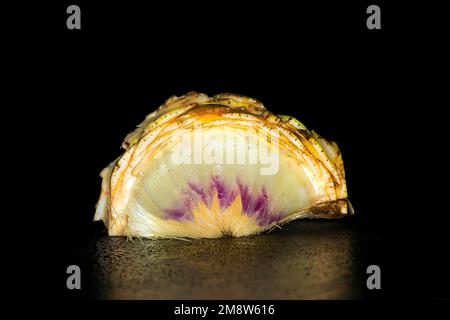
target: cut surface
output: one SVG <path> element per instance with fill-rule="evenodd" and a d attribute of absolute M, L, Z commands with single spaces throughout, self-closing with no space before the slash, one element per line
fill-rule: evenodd
<path fill-rule="evenodd" d="M 213 238 L 227 235 L 244 236 L 258 233 L 293 219 L 305 217 L 338 217 L 347 215 L 347 196 L 343 163 L 337 144 L 328 141 L 313 132 L 309 132 L 298 120 L 285 116 L 278 117 L 270 112 L 258 101 L 242 96 L 223 94 L 211 98 L 199 93 L 191 93 L 179 98 L 172 97 L 156 111 L 148 116 L 134 132 L 128 135 L 124 142 L 125 153 L 102 172 L 102 190 L 94 220 L 104 220 L 110 235 L 120 235 L 144 237 L 174 237 Z"/>

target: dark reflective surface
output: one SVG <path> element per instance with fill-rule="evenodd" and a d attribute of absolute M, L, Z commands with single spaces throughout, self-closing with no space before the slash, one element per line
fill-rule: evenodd
<path fill-rule="evenodd" d="M 368 291 L 365 286 L 366 278 L 367 258 L 371 256 L 377 240 L 371 238 L 356 225 L 344 220 L 322 221 L 296 221 L 268 234 L 242 238 L 203 239 L 186 241 L 171 239 L 149 240 L 129 240 L 119 237 L 98 236 L 77 252 L 84 270 L 84 293 L 90 298 L 147 299 L 347 299 L 367 297 Z"/>

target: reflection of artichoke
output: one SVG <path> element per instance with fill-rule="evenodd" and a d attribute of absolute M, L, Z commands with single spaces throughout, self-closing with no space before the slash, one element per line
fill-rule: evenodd
<path fill-rule="evenodd" d="M 128 135 L 123 143 L 124 153 L 102 171 L 102 190 L 94 220 L 103 220 L 111 235 L 150 237 L 175 237 L 212 238 L 226 235 L 243 236 L 258 233 L 297 218 L 334 217 L 345 216 L 349 212 L 343 162 L 337 143 L 327 141 L 292 117 L 272 114 L 259 101 L 247 97 L 229 94 L 222 94 L 211 97 L 193 92 L 181 97 L 172 97 L 156 111 L 147 116 L 137 129 Z M 264 159 L 261 153 L 262 149 L 268 150 Z M 200 143 L 201 148 L 192 148 L 196 143 Z"/>

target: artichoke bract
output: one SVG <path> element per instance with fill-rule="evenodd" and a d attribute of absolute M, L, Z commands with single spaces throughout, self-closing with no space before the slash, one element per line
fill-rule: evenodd
<path fill-rule="evenodd" d="M 180 97 L 172 96 L 126 137 L 122 145 L 126 151 L 100 173 L 103 179 L 100 198 L 97 204 L 94 220 L 103 220 L 110 236 L 147 237 L 166 237 L 213 238 L 225 236 L 246 236 L 262 232 L 298 218 L 331 218 L 342 217 L 353 213 L 347 194 L 343 160 L 337 144 L 327 140 L 307 128 L 295 118 L 271 113 L 256 99 L 233 94 L 221 94 L 211 97 L 200 93 L 192 92 Z"/>

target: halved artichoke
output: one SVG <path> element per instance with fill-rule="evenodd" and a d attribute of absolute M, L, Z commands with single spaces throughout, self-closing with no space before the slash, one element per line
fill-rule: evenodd
<path fill-rule="evenodd" d="M 102 171 L 102 189 L 93 220 L 103 220 L 111 236 L 216 238 L 227 235 L 239 237 L 259 233 L 294 219 L 319 217 L 326 218 L 341 217 L 353 213 L 348 201 L 343 161 L 337 144 L 326 140 L 294 118 L 283 115 L 274 115 L 255 99 L 232 94 L 221 94 L 211 97 L 200 93 L 192 92 L 180 97 L 172 96 L 127 136 L 122 146 L 126 151 Z"/>

